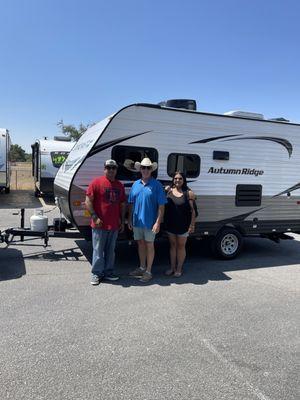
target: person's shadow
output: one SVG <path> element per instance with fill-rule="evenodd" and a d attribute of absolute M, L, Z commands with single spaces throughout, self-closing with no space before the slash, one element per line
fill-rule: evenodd
<path fill-rule="evenodd" d="M 13 248 L 0 248 L 0 281 L 15 279 L 19 278 L 26 274 L 25 265 L 22 252 L 20 250 Z"/>
<path fill-rule="evenodd" d="M 214 258 L 210 250 L 210 246 L 208 240 L 203 240 L 189 239 L 187 243 L 187 257 L 184 266 L 184 274 L 179 278 L 165 276 L 164 273 L 169 267 L 169 247 L 168 240 L 164 239 L 157 240 L 155 244 L 156 253 L 152 271 L 153 273 L 153 279 L 146 284 L 141 282 L 136 278 L 132 278 L 128 274 L 139 265 L 136 245 L 133 241 L 131 246 L 126 242 L 118 242 L 116 249 L 116 273 L 120 276 L 121 280 L 109 284 L 120 285 L 125 287 L 157 284 L 163 286 L 168 286 L 172 284 L 184 284 L 191 283 L 197 285 L 202 285 L 212 281 L 230 281 L 231 277 L 226 274 L 226 272 L 250 269 L 276 267 L 288 265 L 299 264 L 300 260 L 300 241 L 292 240 L 281 241 L 279 245 L 267 239 L 257 238 L 246 238 L 243 250 L 237 258 L 232 260 L 223 260 Z M 92 259 L 92 248 L 91 243 L 79 239 L 76 243 L 90 263 Z"/>
<path fill-rule="evenodd" d="M 164 239 L 159 239 L 155 244 L 156 253 L 152 271 L 154 278 L 145 285 L 158 284 L 162 286 L 168 286 L 175 283 L 180 284 L 192 283 L 196 285 L 201 285 L 205 284 L 209 281 L 226 280 L 232 279 L 220 270 L 213 268 L 207 268 L 207 263 L 211 264 L 212 260 L 211 256 L 206 246 L 202 246 L 199 242 L 190 241 L 187 245 L 187 257 L 184 268 L 184 272 L 181 277 L 177 278 L 165 275 L 165 271 L 169 268 L 169 246 L 168 241 Z M 140 283 L 139 279 L 129 276 L 129 272 L 139 266 L 137 247 L 133 241 L 131 245 L 127 243 L 118 242 L 116 249 L 116 273 L 120 276 L 120 280 L 110 283 L 116 285 L 121 285 L 125 287 L 134 286 L 142 286 L 146 284 L 141 282 Z M 92 262 L 92 247 L 89 242 L 81 241 L 77 241 L 76 243 L 90 263 Z M 194 247 L 197 247 L 197 255 L 193 254 L 195 250 Z M 199 251 L 199 243 L 203 249 Z"/>

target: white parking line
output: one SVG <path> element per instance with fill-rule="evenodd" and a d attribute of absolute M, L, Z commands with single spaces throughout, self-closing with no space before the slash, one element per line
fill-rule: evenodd
<path fill-rule="evenodd" d="M 42 197 L 39 197 L 39 200 L 43 207 L 47 208 L 48 207 L 50 206 L 48 205 L 47 205 Z"/>
<path fill-rule="evenodd" d="M 263 394 L 259 389 L 255 387 L 246 379 L 245 378 L 238 368 L 236 367 L 229 361 L 211 344 L 209 340 L 205 339 L 202 339 L 202 342 L 207 349 L 213 354 L 223 363 L 224 363 L 233 374 L 238 377 L 242 380 L 244 384 L 258 399 L 263 400 L 270 400 L 270 398 Z"/>

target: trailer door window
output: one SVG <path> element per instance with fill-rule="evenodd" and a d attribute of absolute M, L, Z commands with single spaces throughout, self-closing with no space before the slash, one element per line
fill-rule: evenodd
<path fill-rule="evenodd" d="M 67 159 L 69 152 L 63 151 L 54 151 L 56 152 L 51 152 L 51 158 L 53 166 L 57 168 L 61 168 L 60 167 L 64 162 Z"/>
<path fill-rule="evenodd" d="M 195 154 L 188 154 L 172 153 L 168 156 L 167 167 L 167 172 L 169 176 L 173 176 L 176 171 L 184 172 L 187 178 L 195 178 L 199 176 L 200 172 L 200 157 Z"/>
<path fill-rule="evenodd" d="M 260 185 L 252 185 L 240 184 L 236 186 L 236 197 L 235 202 L 236 206 L 245 206 L 249 207 L 254 206 L 261 206 L 262 186 Z"/>
<path fill-rule="evenodd" d="M 141 162 L 143 158 L 147 157 L 153 162 L 158 162 L 158 153 L 156 149 L 147 147 L 125 146 L 119 145 L 112 148 L 112 158 L 117 162 L 118 166 L 117 179 L 124 180 L 135 180 L 140 177 L 140 173 L 135 170 L 134 166 L 135 162 Z M 157 170 L 152 173 L 153 178 L 157 178 Z"/>

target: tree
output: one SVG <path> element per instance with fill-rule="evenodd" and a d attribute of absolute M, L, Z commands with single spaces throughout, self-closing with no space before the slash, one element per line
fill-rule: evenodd
<path fill-rule="evenodd" d="M 28 162 L 32 162 L 32 154 L 26 153 L 25 153 L 25 158 L 26 160 L 24 161 Z"/>
<path fill-rule="evenodd" d="M 84 125 L 83 123 L 80 123 L 78 127 L 77 127 L 74 125 L 70 124 L 68 125 L 64 124 L 63 120 L 60 120 L 57 124 L 57 125 L 61 130 L 63 134 L 71 138 L 72 141 L 78 141 L 78 140 L 81 136 L 90 126 L 94 125 L 93 123 Z"/>
<path fill-rule="evenodd" d="M 26 153 L 24 149 L 20 146 L 17 144 L 12 144 L 10 150 L 10 161 L 15 162 L 25 162 L 26 160 Z"/>

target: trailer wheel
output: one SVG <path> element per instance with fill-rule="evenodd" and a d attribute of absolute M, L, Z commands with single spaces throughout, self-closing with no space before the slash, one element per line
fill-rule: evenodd
<path fill-rule="evenodd" d="M 233 228 L 224 228 L 215 237 L 212 242 L 212 250 L 215 255 L 220 258 L 225 259 L 232 259 L 236 257 L 240 252 L 242 248 L 243 242 L 243 238 L 239 231 Z"/>
<path fill-rule="evenodd" d="M 5 187 L 5 193 L 8 194 L 10 193 L 10 187 Z"/>

